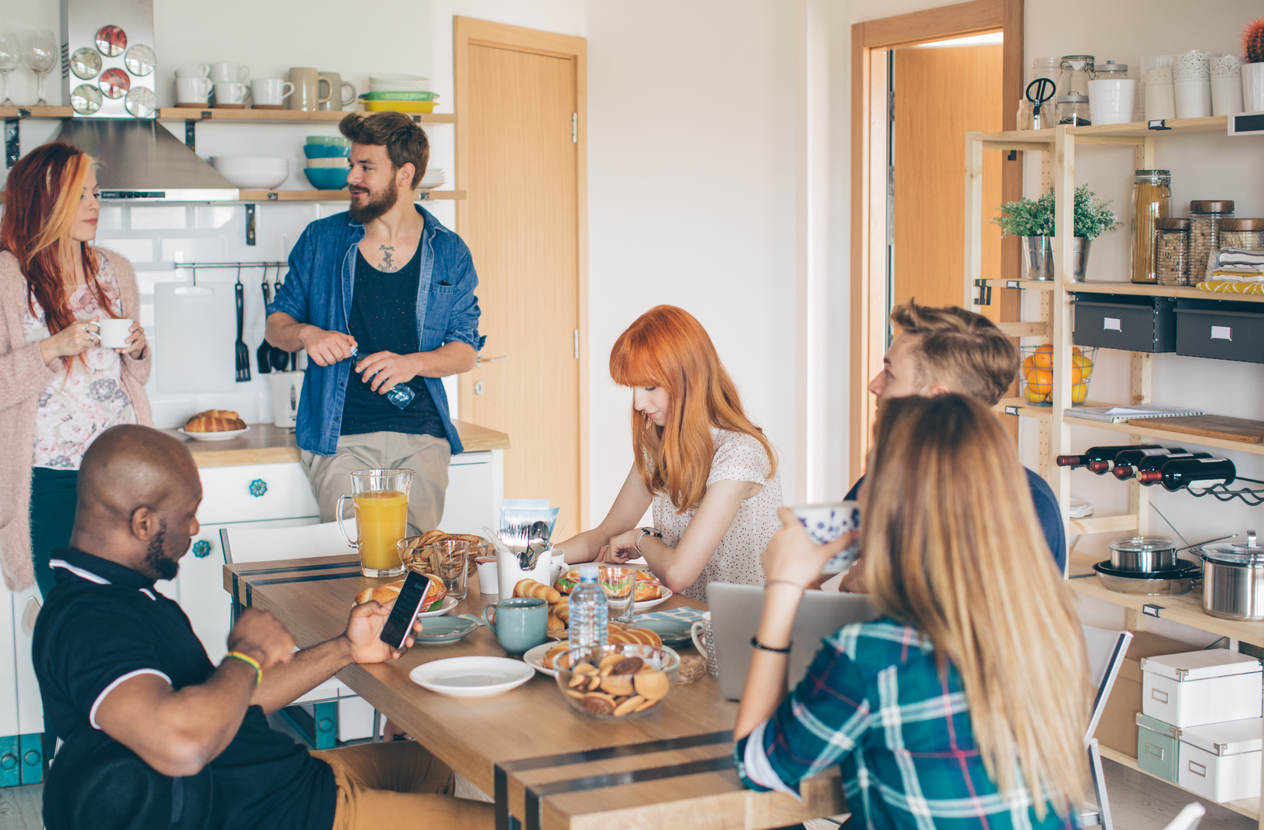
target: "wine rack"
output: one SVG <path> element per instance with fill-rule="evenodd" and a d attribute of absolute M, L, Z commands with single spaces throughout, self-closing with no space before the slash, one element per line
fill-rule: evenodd
<path fill-rule="evenodd" d="M 1264 503 L 1264 481 L 1242 478 L 1234 478 L 1234 482 L 1244 482 L 1260 486 L 1253 488 L 1241 488 L 1233 490 L 1223 483 L 1205 489 L 1197 490 L 1187 488 L 1186 492 L 1195 497 L 1211 496 L 1222 502 L 1226 502 L 1239 499 L 1251 506 L 1258 506 Z"/>

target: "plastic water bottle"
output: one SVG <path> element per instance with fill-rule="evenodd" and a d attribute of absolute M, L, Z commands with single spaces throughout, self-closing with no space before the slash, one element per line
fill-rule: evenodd
<path fill-rule="evenodd" d="M 403 382 L 394 386 L 385 395 L 388 401 L 401 410 L 406 408 L 412 401 L 415 396 L 415 391 Z M 353 347 L 349 359 L 354 360 L 358 354 L 358 347 Z"/>
<path fill-rule="evenodd" d="M 608 602 L 604 591 L 598 583 L 598 568 L 596 564 L 589 563 L 579 566 L 579 583 L 572 593 L 570 601 L 570 645 L 572 649 L 580 649 L 598 647 L 606 644 L 608 632 Z"/>

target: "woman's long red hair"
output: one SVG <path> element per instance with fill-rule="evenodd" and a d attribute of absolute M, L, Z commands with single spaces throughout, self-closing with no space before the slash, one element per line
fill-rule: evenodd
<path fill-rule="evenodd" d="M 49 334 L 55 334 L 76 321 L 68 305 L 67 282 L 74 283 L 73 245 L 80 244 L 87 282 L 105 315 L 117 317 L 98 280 L 99 262 L 88 242 L 75 242 L 70 236 L 88 173 L 96 162 L 77 147 L 61 142 L 52 142 L 36 148 L 12 167 L 7 180 L 4 210 L 0 222 L 0 251 L 9 251 L 18 259 L 28 285 L 28 303 L 33 316 L 37 313 L 33 301 L 37 300 L 44 313 Z"/>
<path fill-rule="evenodd" d="M 691 314 L 674 306 L 660 305 L 643 314 L 616 341 L 610 357 L 610 374 L 617 384 L 632 387 L 662 387 L 671 395 L 666 427 L 658 427 L 634 409 L 631 418 L 635 465 L 648 491 L 666 493 L 679 512 L 698 507 L 704 495 L 714 453 L 710 427 L 748 434 L 761 442 L 771 462 L 770 479 L 777 469 L 776 455 L 765 435 L 745 416 L 735 384 L 726 372 L 707 332 Z"/>

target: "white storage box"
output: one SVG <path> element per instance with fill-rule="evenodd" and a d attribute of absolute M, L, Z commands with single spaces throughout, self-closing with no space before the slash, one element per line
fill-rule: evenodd
<path fill-rule="evenodd" d="M 1264 700 L 1261 695 L 1261 660 L 1221 648 L 1143 658 L 1141 662 L 1143 678 L 1142 710 L 1145 715 L 1181 728 L 1261 717 L 1264 713 Z"/>
<path fill-rule="evenodd" d="M 1264 719 L 1257 718 L 1180 729 L 1178 784 L 1185 789 L 1220 803 L 1258 797 L 1261 791 L 1261 732 L 1264 728 Z"/>

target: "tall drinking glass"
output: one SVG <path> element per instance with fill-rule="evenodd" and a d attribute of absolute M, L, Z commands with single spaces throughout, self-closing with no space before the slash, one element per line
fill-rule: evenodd
<path fill-rule="evenodd" d="M 0 32 L 0 95 L 4 98 L 0 102 L 0 106 L 14 106 L 13 102 L 8 94 L 7 85 L 9 74 L 21 65 L 22 57 L 22 52 L 18 36 L 12 33 Z"/>
<path fill-rule="evenodd" d="M 397 545 L 407 534 L 408 495 L 414 471 L 406 469 L 370 469 L 352 472 L 352 493 L 340 496 L 336 511 L 337 520 L 345 541 L 360 553 L 362 575 L 375 578 L 394 577 L 404 574 L 405 568 Z M 347 500 L 352 501 L 358 534 L 354 542 L 348 534 L 343 521 L 344 505 Z"/>
<path fill-rule="evenodd" d="M 28 67 L 38 77 L 38 96 L 37 107 L 49 104 L 45 98 L 44 87 L 45 78 L 55 67 L 59 57 L 59 48 L 52 31 L 46 28 L 28 32 L 25 40 L 24 57 Z"/>

